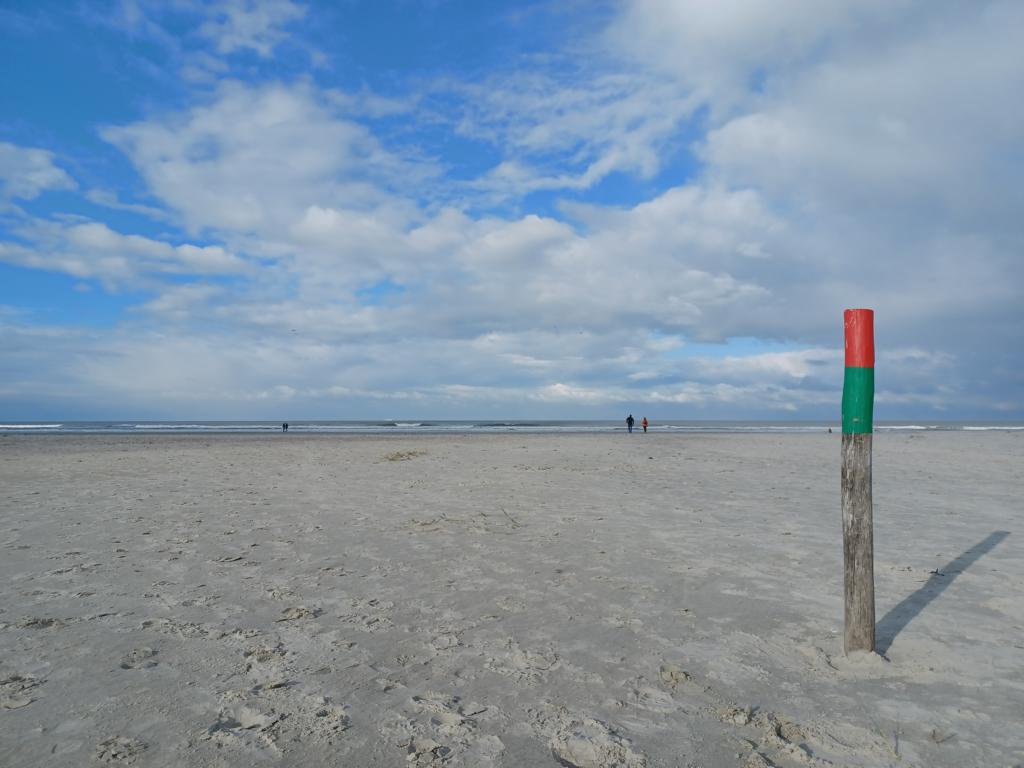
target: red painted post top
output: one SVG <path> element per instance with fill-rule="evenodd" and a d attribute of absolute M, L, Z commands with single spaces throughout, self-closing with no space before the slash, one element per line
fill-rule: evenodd
<path fill-rule="evenodd" d="M 874 312 L 870 309 L 846 309 L 844 313 L 845 359 L 845 367 L 874 368 L 875 357 L 874 348 L 873 318 Z"/>

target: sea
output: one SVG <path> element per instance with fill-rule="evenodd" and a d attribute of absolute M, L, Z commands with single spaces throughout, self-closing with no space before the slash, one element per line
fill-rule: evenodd
<path fill-rule="evenodd" d="M 398 434 L 603 433 L 626 432 L 625 421 L 599 420 L 394 420 L 297 420 L 288 422 L 288 434 L 321 434 L 366 435 Z M 0 434 L 264 434 L 283 432 L 283 422 L 259 421 L 151 421 L 52 421 L 0 423 Z M 839 421 L 734 421 L 661 420 L 650 423 L 651 433 L 717 434 L 769 433 L 782 434 L 840 432 Z M 1024 431 L 1024 423 L 931 421 L 918 423 L 903 421 L 875 421 L 875 432 L 915 432 Z M 642 432 L 639 422 L 633 431 Z"/>

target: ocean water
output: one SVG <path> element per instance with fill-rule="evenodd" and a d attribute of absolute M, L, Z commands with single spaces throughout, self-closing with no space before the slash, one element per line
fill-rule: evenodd
<path fill-rule="evenodd" d="M 376 421 L 324 420 L 298 420 L 289 422 L 289 434 L 462 434 L 485 433 L 613 433 L 626 431 L 625 421 L 468 420 Z M 282 432 L 282 423 L 266 421 L 123 421 L 52 421 L 0 423 L 0 434 L 259 434 Z M 840 422 L 814 421 L 728 421 L 664 420 L 650 423 L 649 430 L 653 433 L 769 433 L 784 434 L 840 432 Z M 953 431 L 1024 431 L 1023 423 L 971 422 L 924 422 L 920 423 L 875 421 L 875 432 Z M 638 423 L 633 431 L 643 432 Z"/>

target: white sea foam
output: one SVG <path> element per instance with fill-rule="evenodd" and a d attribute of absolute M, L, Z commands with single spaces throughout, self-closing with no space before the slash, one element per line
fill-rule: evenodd
<path fill-rule="evenodd" d="M 1019 431 L 1024 430 L 1024 426 L 964 426 L 963 431 Z"/>
<path fill-rule="evenodd" d="M 282 427 L 278 424 L 201 424 L 166 424 L 148 423 L 142 424 L 121 425 L 132 429 L 143 430 L 168 431 L 231 431 L 278 430 Z"/>
<path fill-rule="evenodd" d="M 6 429 L 10 430 L 19 429 L 60 429 L 64 424 L 0 424 L 0 429 Z"/>

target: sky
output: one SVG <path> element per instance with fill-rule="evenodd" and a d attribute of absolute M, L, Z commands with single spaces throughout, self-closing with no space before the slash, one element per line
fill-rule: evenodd
<path fill-rule="evenodd" d="M 843 309 L 875 309 L 876 419 L 1017 420 L 1024 418 L 1024 4 L 1016 0 L 716 0 L 530 1 L 426 0 L 5 0 L 0 3 L 0 420 L 127 418 L 152 419 L 622 418 L 629 411 L 656 419 L 838 419 L 843 375 Z"/>

